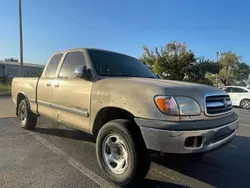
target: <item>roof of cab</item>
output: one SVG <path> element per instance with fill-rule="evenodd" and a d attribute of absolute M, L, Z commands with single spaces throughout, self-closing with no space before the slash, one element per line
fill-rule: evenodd
<path fill-rule="evenodd" d="M 102 51 L 115 53 L 123 55 L 127 55 L 127 56 L 129 55 L 125 54 L 109 50 L 104 49 L 92 48 L 71 48 L 73 49 L 69 49 L 61 51 L 60 51 L 53 54 L 64 53 L 75 51 L 86 50 L 91 50 Z"/>

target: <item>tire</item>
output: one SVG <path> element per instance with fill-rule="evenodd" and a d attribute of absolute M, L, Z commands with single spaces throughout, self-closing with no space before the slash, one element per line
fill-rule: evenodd
<path fill-rule="evenodd" d="M 121 119 L 117 119 L 109 122 L 104 125 L 99 132 L 97 138 L 97 144 L 96 151 L 98 163 L 102 171 L 107 178 L 116 184 L 121 186 L 130 185 L 135 182 L 144 178 L 149 170 L 150 164 L 149 155 L 142 137 L 135 124 L 132 123 L 128 120 Z"/>
<path fill-rule="evenodd" d="M 250 99 L 243 99 L 240 103 L 240 107 L 246 109 L 250 109 Z"/>
<path fill-rule="evenodd" d="M 35 128 L 37 121 L 37 116 L 33 113 L 32 113 L 28 107 L 27 102 L 27 101 L 28 100 L 24 99 L 19 103 L 18 112 L 18 117 L 20 121 L 20 126 L 23 128 L 28 130 L 33 129 Z"/>

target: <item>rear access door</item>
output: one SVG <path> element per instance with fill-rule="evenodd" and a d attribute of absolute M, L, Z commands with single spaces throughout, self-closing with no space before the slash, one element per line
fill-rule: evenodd
<path fill-rule="evenodd" d="M 56 78 L 56 73 L 58 68 L 59 62 L 60 62 L 63 55 L 62 53 L 58 53 L 60 54 L 55 54 L 49 61 L 43 72 L 43 74 L 39 80 L 38 82 L 37 91 L 38 114 L 51 118 L 52 117 L 51 114 L 51 96 L 53 83 L 55 82 Z"/>

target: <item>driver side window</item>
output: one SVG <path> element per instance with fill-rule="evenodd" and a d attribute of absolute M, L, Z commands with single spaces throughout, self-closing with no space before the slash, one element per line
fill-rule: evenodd
<path fill-rule="evenodd" d="M 59 75 L 60 78 L 74 78 L 74 71 L 76 67 L 81 66 L 86 66 L 86 64 L 83 52 L 79 51 L 75 51 L 73 52 L 69 52 L 66 56 L 63 62 Z"/>

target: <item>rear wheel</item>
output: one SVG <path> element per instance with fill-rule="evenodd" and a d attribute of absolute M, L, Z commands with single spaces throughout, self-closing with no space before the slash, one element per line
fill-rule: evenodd
<path fill-rule="evenodd" d="M 28 100 L 24 99 L 19 103 L 18 112 L 18 116 L 20 120 L 20 126 L 25 129 L 32 129 L 36 126 L 37 120 L 37 116 L 33 113 L 32 113 L 28 107 L 27 102 L 27 101 Z"/>
<path fill-rule="evenodd" d="M 142 138 L 139 139 L 140 135 L 130 128 L 136 127 L 131 122 L 127 120 L 120 119 L 118 120 L 113 120 L 105 124 L 101 129 L 98 134 L 97 139 L 97 145 L 96 150 L 98 162 L 99 165 L 106 177 L 115 183 L 122 186 L 130 184 L 140 179 L 146 175 L 149 169 L 150 162 L 148 153 Z"/>
<path fill-rule="evenodd" d="M 240 102 L 240 106 L 241 108 L 250 109 L 250 99 L 244 99 Z"/>

